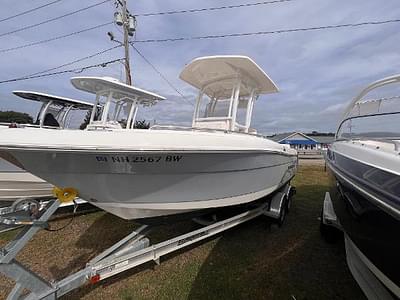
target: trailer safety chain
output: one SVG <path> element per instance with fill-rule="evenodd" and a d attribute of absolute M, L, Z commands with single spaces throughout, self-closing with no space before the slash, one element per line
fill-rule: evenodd
<path fill-rule="evenodd" d="M 70 225 L 71 225 L 74 219 L 75 219 L 76 213 L 78 207 L 78 203 L 74 200 L 73 199 L 74 207 L 71 218 L 70 219 L 66 224 L 58 228 L 54 229 L 50 228 L 49 224 L 48 226 L 44 228 L 45 230 L 51 232 L 55 232 L 60 231 L 64 229 Z"/>

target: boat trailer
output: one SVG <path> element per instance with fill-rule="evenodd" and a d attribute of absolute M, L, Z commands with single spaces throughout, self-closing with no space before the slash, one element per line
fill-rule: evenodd
<path fill-rule="evenodd" d="M 26 225 L 32 225 L 32 222 L 36 222 L 35 218 L 36 214 L 43 211 L 50 201 L 55 202 L 55 198 L 40 199 L 28 198 L 23 198 L 0 206 L 0 234 L 9 231 L 15 230 Z M 52 216 L 52 220 L 58 218 L 61 212 L 63 219 L 69 215 L 75 215 L 97 211 L 99 210 L 87 202 L 79 198 L 77 198 L 69 202 L 61 202 L 58 208 L 57 214 Z M 79 212 L 77 210 L 79 205 Z"/>
<path fill-rule="evenodd" d="M 21 299 L 56 299 L 87 283 L 93 284 L 127 270 L 152 261 L 160 265 L 160 257 L 215 235 L 262 215 L 270 217 L 276 220 L 279 226 L 281 226 L 290 207 L 292 197 L 295 193 L 295 188 L 287 184 L 266 201 L 256 207 L 231 217 L 190 232 L 156 244 L 151 245 L 149 239 L 146 235 L 152 228 L 148 225 L 143 225 L 87 263 L 85 268 L 57 282 L 49 282 L 17 261 L 16 256 L 29 241 L 39 230 L 47 227 L 49 218 L 53 215 L 61 204 L 59 200 L 52 200 L 38 210 L 34 208 L 31 210 L 27 209 L 23 212 L 0 214 L 0 223 L 6 223 L 9 227 L 25 225 L 15 238 L 0 250 L 0 272 L 14 281 L 15 285 L 8 296 L 8 300 Z M 26 295 L 26 291 L 31 292 Z"/>

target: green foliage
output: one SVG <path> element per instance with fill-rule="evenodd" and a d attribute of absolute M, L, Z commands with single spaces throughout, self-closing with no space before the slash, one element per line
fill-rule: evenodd
<path fill-rule="evenodd" d="M 87 126 L 90 122 L 92 112 L 90 109 L 86 114 L 84 120 L 80 126 L 79 129 L 82 130 L 86 129 Z M 102 111 L 102 109 L 101 107 L 97 107 L 95 114 L 94 121 L 95 119 L 95 121 L 99 119 Z"/>
<path fill-rule="evenodd" d="M 29 114 L 25 113 L 18 112 L 12 111 L 0 111 L 0 122 L 11 123 L 30 124 L 34 123 L 33 122 L 33 119 Z"/>
<path fill-rule="evenodd" d="M 83 122 L 82 123 L 79 128 L 81 129 L 79 130 L 83 130 L 86 129 L 87 125 L 89 124 L 91 115 L 91 111 L 88 111 L 85 116 L 85 118 Z"/>
<path fill-rule="evenodd" d="M 139 129 L 149 129 L 150 127 L 150 122 L 146 122 L 146 120 L 136 120 L 134 126 L 134 128 Z"/>

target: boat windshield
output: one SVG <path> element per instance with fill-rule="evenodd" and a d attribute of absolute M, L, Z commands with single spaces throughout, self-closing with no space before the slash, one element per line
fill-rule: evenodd
<path fill-rule="evenodd" d="M 206 95 L 204 93 L 200 101 L 200 105 L 199 107 L 200 111 L 199 115 L 203 118 L 222 117 L 228 117 L 229 115 L 230 103 L 231 103 L 230 99 L 213 99 Z"/>
<path fill-rule="evenodd" d="M 132 105 L 132 101 L 127 101 L 121 100 L 119 101 L 111 101 L 109 107 L 108 112 L 106 116 L 106 122 L 112 122 L 116 124 L 120 124 L 122 128 L 126 128 L 128 116 Z"/>
<path fill-rule="evenodd" d="M 355 139 L 370 138 L 393 139 L 400 139 L 400 113 L 395 114 L 385 115 L 370 116 L 366 117 L 349 119 L 344 122 L 338 134 L 338 139 Z"/>
<path fill-rule="evenodd" d="M 98 99 L 99 109 L 92 111 L 92 119 L 93 125 L 107 124 L 107 126 L 111 126 L 115 128 L 127 128 L 128 119 L 132 109 L 133 103 L 131 99 L 124 98 L 120 99 L 109 99 L 109 95 L 100 95 Z M 131 124 L 129 124 L 128 128 L 129 128 Z"/>
<path fill-rule="evenodd" d="M 400 139 L 400 85 L 397 81 L 395 84 L 389 84 L 372 90 L 365 95 L 349 110 L 346 118 L 341 123 L 337 133 L 337 138 L 342 139 L 359 139 L 366 138 L 389 139 Z"/>
<path fill-rule="evenodd" d="M 256 92 L 254 88 L 236 78 L 232 78 L 209 83 L 200 93 L 196 105 L 192 126 L 196 128 L 203 128 L 227 130 L 245 132 L 249 132 L 253 106 L 257 96 Z"/>
<path fill-rule="evenodd" d="M 37 115 L 36 121 L 33 126 L 37 126 L 51 128 L 61 128 L 76 129 L 80 127 L 84 118 L 87 113 L 91 108 L 83 109 L 79 109 L 75 108 L 71 105 L 60 105 L 56 102 L 51 102 L 47 103 L 43 103 L 42 106 Z"/>

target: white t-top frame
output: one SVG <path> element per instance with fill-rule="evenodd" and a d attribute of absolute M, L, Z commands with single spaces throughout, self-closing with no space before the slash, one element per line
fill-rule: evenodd
<path fill-rule="evenodd" d="M 127 103 L 129 107 L 130 106 L 126 121 L 126 129 L 133 129 L 138 111 L 138 107 L 139 103 L 137 99 L 128 97 L 117 99 L 113 98 L 114 91 L 112 89 L 104 91 L 96 93 L 95 107 L 101 107 L 100 98 L 105 96 L 106 100 L 99 120 L 95 120 L 97 113 L 97 109 L 93 109 L 88 127 L 88 129 L 111 128 L 117 128 L 122 129 L 122 127 L 118 121 L 119 116 L 122 112 L 123 105 Z M 113 115 L 109 118 L 110 109 L 112 102 L 116 102 L 116 106 Z"/>
<path fill-rule="evenodd" d="M 212 82 L 204 86 L 200 91 L 196 103 L 192 123 L 192 127 L 197 128 L 202 128 L 219 129 L 231 131 L 245 132 L 248 133 L 250 129 L 252 114 L 255 101 L 258 97 L 257 89 L 247 84 L 240 78 L 228 78 Z M 204 117 L 200 116 L 203 97 L 206 95 L 211 99 L 210 103 L 213 108 L 211 111 L 214 109 L 218 101 L 226 101 L 225 97 L 220 98 L 218 95 L 211 95 L 206 91 L 212 86 L 223 82 L 231 82 L 232 89 L 231 96 L 229 100 L 229 107 L 227 116 L 215 117 Z M 238 122 L 238 111 L 240 102 L 246 102 L 245 115 L 245 121 L 243 125 Z M 246 89 L 250 93 L 241 93 L 241 91 Z"/>

